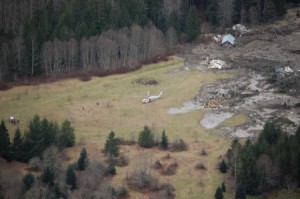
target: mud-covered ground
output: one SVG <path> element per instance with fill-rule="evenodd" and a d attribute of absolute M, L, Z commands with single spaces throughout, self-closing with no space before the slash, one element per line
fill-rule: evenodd
<path fill-rule="evenodd" d="M 186 67 L 202 72 L 205 72 L 212 69 L 208 69 L 207 60 L 218 59 L 225 61 L 230 68 L 225 70 L 213 69 L 215 73 L 234 73 L 238 77 L 234 79 L 219 80 L 203 87 L 195 97 L 189 101 L 184 103 L 182 107 L 169 108 L 168 113 L 173 114 L 178 114 L 201 109 L 206 109 L 208 110 L 199 124 L 208 129 L 220 129 L 226 137 L 255 137 L 262 129 L 266 121 L 271 120 L 277 120 L 286 132 L 291 133 L 300 125 L 300 18 L 295 15 L 300 8 L 290 9 L 285 18 L 267 25 L 252 27 L 247 27 L 249 31 L 245 34 L 236 38 L 236 46 L 222 46 L 210 38 L 214 35 L 205 35 L 206 42 L 188 48 L 179 56 L 183 56 L 186 60 Z M 239 113 L 245 114 L 248 119 L 247 123 L 240 126 L 231 127 L 220 125 L 223 121 Z M 286 67 L 292 68 L 292 72 L 278 72 L 278 68 L 284 69 Z"/>

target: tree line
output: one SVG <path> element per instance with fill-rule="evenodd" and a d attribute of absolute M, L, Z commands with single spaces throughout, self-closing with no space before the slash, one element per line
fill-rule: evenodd
<path fill-rule="evenodd" d="M 14 160 L 28 162 L 31 158 L 36 157 L 40 157 L 45 149 L 53 145 L 54 145 L 60 148 L 71 147 L 75 144 L 75 136 L 74 129 L 71 125 L 71 123 L 67 120 L 64 121 L 61 126 L 54 122 L 50 121 L 46 118 L 42 119 L 36 114 L 29 122 L 28 128 L 23 135 L 21 131 L 18 127 L 11 142 L 6 125 L 2 119 L 0 126 L 0 157 L 2 157 L 9 161 Z"/>
<path fill-rule="evenodd" d="M 17 80 L 21 77 L 44 75 L 52 77 L 59 75 L 65 75 L 83 68 L 84 70 L 97 69 L 103 73 L 130 70 L 144 61 L 148 61 L 167 52 L 167 48 L 172 49 L 179 39 L 190 42 L 197 38 L 200 33 L 200 23 L 208 22 L 217 27 L 228 27 L 236 23 L 259 23 L 286 14 L 286 2 L 299 3 L 299 0 L 272 0 L 268 1 L 262 0 L 181 0 L 174 1 L 168 0 L 130 0 L 126 1 L 118 0 L 113 1 L 107 0 L 71 0 L 67 1 L 49 0 L 14 0 L 10 1 L 4 0 L 0 6 L 0 42 L 1 46 L 0 61 L 0 80 Z M 155 32 L 154 36 L 150 34 Z"/>
<path fill-rule="evenodd" d="M 281 188 L 285 188 L 289 190 L 292 190 L 300 186 L 300 128 L 299 126 L 295 133 L 289 133 L 285 132 L 273 122 L 265 123 L 264 129 L 258 137 L 256 142 L 252 142 L 249 138 L 242 146 L 236 138 L 232 143 L 232 145 L 227 154 L 228 159 L 228 163 L 232 169 L 232 174 L 235 178 L 236 184 L 244 188 L 247 194 L 258 194 Z"/>

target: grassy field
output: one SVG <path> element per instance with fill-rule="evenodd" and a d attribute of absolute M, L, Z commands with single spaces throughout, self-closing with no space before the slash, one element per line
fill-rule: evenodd
<path fill-rule="evenodd" d="M 77 79 L 68 79 L 42 85 L 16 87 L 7 91 L 0 91 L 0 118 L 7 120 L 10 115 L 16 115 L 22 122 L 19 126 L 25 131 L 28 121 L 36 114 L 61 123 L 65 119 L 70 120 L 75 128 L 77 141 L 84 140 L 87 145 L 88 153 L 93 155 L 89 157 L 104 158 L 100 154 L 108 134 L 112 129 L 119 137 L 136 140 L 144 125 L 150 126 L 158 137 L 164 128 L 170 142 L 176 139 L 183 138 L 188 144 L 188 151 L 173 153 L 169 152 L 171 157 L 180 164 L 174 176 L 161 176 L 156 170 L 152 173 L 158 176 L 161 182 L 171 182 L 176 188 L 176 198 L 203 198 L 207 199 L 214 198 L 215 189 L 224 181 L 230 183 L 230 181 L 218 171 L 218 163 L 226 152 L 231 141 L 213 135 L 218 131 L 204 129 L 199 123 L 206 111 L 196 111 L 184 114 L 172 115 L 167 114 L 168 108 L 181 106 L 183 102 L 190 100 L 197 94 L 202 85 L 220 78 L 232 78 L 234 75 L 224 74 L 219 74 L 211 72 L 183 71 L 183 60 L 177 57 L 172 57 L 169 61 L 146 66 L 140 70 L 126 74 L 103 77 L 93 77 L 89 82 L 83 82 Z M 125 177 L 134 167 L 141 157 L 148 157 L 153 162 L 166 156 L 168 152 L 164 152 L 156 148 L 152 149 L 143 149 L 137 146 L 121 146 L 121 153 L 127 155 L 129 159 L 129 167 L 117 168 L 117 174 L 113 179 L 112 184 L 123 184 Z M 163 93 L 162 99 L 145 105 L 140 102 L 149 90 L 153 94 L 158 94 L 162 89 Z M 244 123 L 247 119 L 246 115 L 240 114 L 224 122 L 225 125 L 234 126 Z M 69 156 L 75 161 L 78 157 L 81 149 L 80 145 L 68 150 Z M 140 79 L 155 79 L 159 84 L 155 86 L 135 83 Z M 204 163 L 208 170 L 201 171 L 194 168 L 198 162 Z M 132 191 L 131 198 L 145 198 L 146 196 L 140 193 Z M 12 137 L 16 126 L 8 124 L 9 131 Z M 208 152 L 208 156 L 199 156 L 200 152 L 203 148 Z M 232 198 L 233 194 L 226 194 L 226 198 Z M 201 180 L 202 185 L 198 185 Z"/>

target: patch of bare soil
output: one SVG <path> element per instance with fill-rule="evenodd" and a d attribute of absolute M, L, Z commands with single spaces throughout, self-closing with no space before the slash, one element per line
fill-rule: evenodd
<path fill-rule="evenodd" d="M 139 79 L 134 82 L 140 84 L 145 85 L 158 85 L 158 81 L 154 79 Z"/>

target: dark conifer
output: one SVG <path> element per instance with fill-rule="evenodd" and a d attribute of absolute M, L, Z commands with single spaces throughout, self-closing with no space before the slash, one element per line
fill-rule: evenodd
<path fill-rule="evenodd" d="M 163 130 L 161 140 L 161 147 L 165 150 L 169 149 L 168 148 L 168 138 L 165 133 L 165 130 Z"/>
<path fill-rule="evenodd" d="M 153 134 L 148 126 L 144 126 L 143 132 L 142 130 L 139 135 L 138 142 L 141 147 L 149 148 L 153 146 L 154 144 L 154 136 Z"/>
<path fill-rule="evenodd" d="M 115 134 L 112 130 L 109 135 L 106 141 L 104 149 L 105 153 L 110 157 L 114 157 L 118 156 L 119 152 L 119 149 L 117 141 L 115 137 Z"/>
<path fill-rule="evenodd" d="M 67 169 L 66 178 L 66 182 L 69 186 L 70 184 L 70 186 L 72 190 L 76 188 L 77 187 L 76 178 L 77 180 L 76 175 L 73 165 L 69 165 Z"/>
<path fill-rule="evenodd" d="M 227 165 L 225 161 L 223 159 L 221 163 L 220 162 L 220 167 L 219 168 L 221 172 L 222 173 L 226 173 L 227 171 Z"/>
<path fill-rule="evenodd" d="M 8 132 L 8 129 L 7 129 L 5 124 L 3 120 L 2 119 L 0 126 L 0 156 L 8 160 L 10 160 L 11 157 L 10 152 L 10 140 Z"/>
<path fill-rule="evenodd" d="M 86 168 L 87 164 L 87 153 L 85 148 L 82 148 L 80 155 L 80 156 L 77 162 L 78 166 L 79 171 L 80 170 L 84 170 Z"/>
<path fill-rule="evenodd" d="M 220 187 L 218 187 L 215 192 L 215 199 L 223 199 L 224 198 L 222 190 Z"/>
<path fill-rule="evenodd" d="M 245 189 L 242 183 L 239 183 L 236 189 L 235 195 L 235 199 L 246 199 L 246 194 Z"/>
<path fill-rule="evenodd" d="M 23 177 L 23 181 L 26 191 L 30 189 L 35 180 L 34 176 L 30 173 L 28 173 Z"/>
<path fill-rule="evenodd" d="M 12 146 L 11 148 L 13 159 L 17 160 L 21 160 L 23 159 L 22 155 L 23 157 L 23 138 L 21 134 L 21 132 L 19 128 L 17 128 L 14 136 Z"/>
<path fill-rule="evenodd" d="M 200 25 L 199 18 L 197 14 L 197 10 L 195 6 L 191 6 L 189 9 L 188 16 L 187 16 L 185 28 L 185 32 L 187 36 L 187 41 L 192 41 L 196 39 L 200 33 Z"/>

